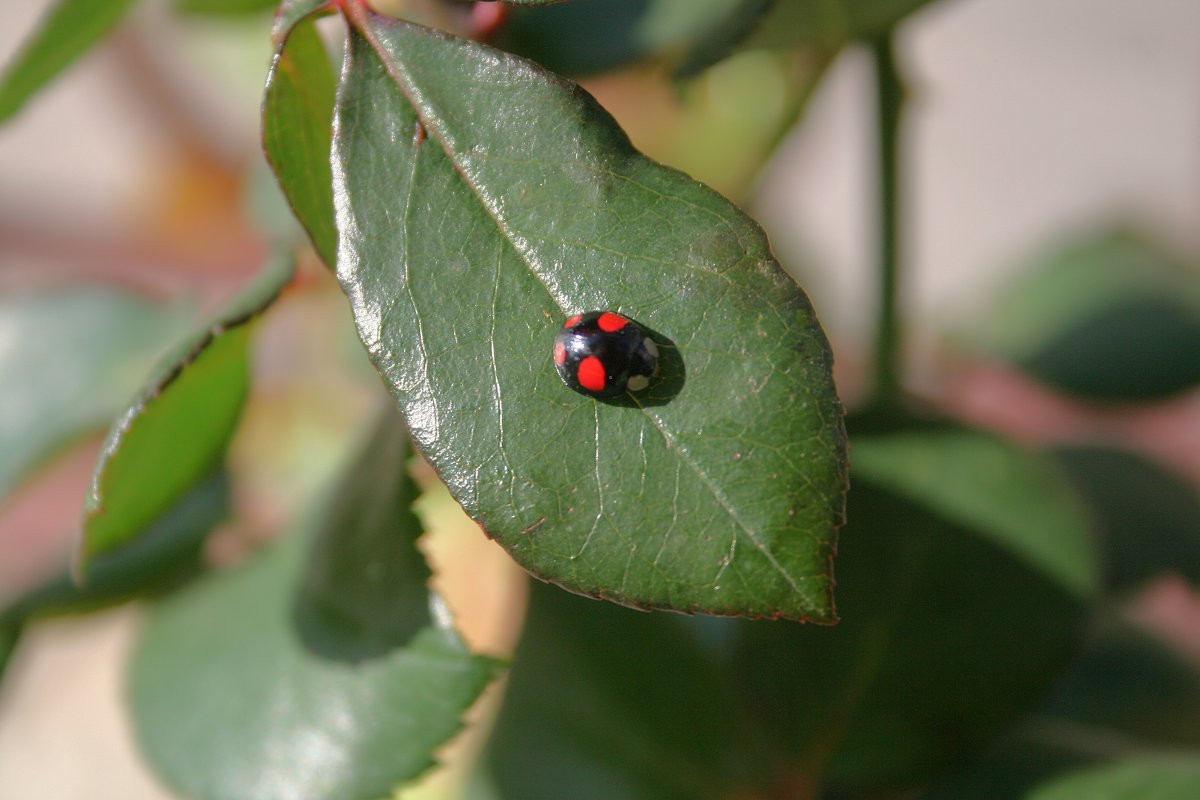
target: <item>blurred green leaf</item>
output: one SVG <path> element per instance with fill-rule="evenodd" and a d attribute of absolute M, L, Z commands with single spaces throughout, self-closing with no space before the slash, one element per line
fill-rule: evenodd
<path fill-rule="evenodd" d="M 554 71 L 572 75 L 586 75 L 611 70 L 633 61 L 673 54 L 679 61 L 678 70 L 681 75 L 692 75 L 741 47 L 812 48 L 829 54 L 851 41 L 879 36 L 928 3 L 930 0 L 714 0 L 572 0 L 561 5 L 513 10 L 497 41 L 500 46 L 540 63 Z"/>
<path fill-rule="evenodd" d="M 992 540 L 1084 600 L 1096 592 L 1098 566 L 1091 531 L 1080 500 L 1052 461 L 987 434 L 965 430 L 945 430 L 894 434 L 886 437 L 859 437 L 854 440 L 853 459 L 858 476 L 922 504 Z"/>
<path fill-rule="evenodd" d="M 1097 314 L 1062 330 L 1042 348 L 1031 354 L 1021 362 L 1022 369 L 1036 379 L 1061 391 L 1091 399 L 1107 401 L 1149 401 L 1179 393 L 1200 383 L 1200 310 L 1189 308 L 1172 298 L 1135 297 L 1120 300 Z"/>
<path fill-rule="evenodd" d="M 231 437 L 247 393 L 250 322 L 276 298 L 293 273 L 291 263 L 281 258 L 272 263 L 198 334 L 182 345 L 163 364 L 111 430 L 93 474 L 92 487 L 85 505 L 83 531 L 76 562 L 81 575 L 94 556 L 116 549 L 139 535 L 160 515 L 219 464 Z"/>
<path fill-rule="evenodd" d="M 407 643 L 417 632 L 431 624 L 427 583 L 431 572 L 414 544 L 421 534 L 420 522 L 411 508 L 419 490 L 406 472 L 410 452 L 407 431 L 397 411 L 391 403 L 352 468 L 346 471 L 324 508 L 297 600 L 296 617 L 301 638 L 315 654 L 355 661 L 382 655 Z"/>
<path fill-rule="evenodd" d="M 913 13 L 930 4 L 932 0 L 799 0 L 776 0 L 768 13 L 761 21 L 749 44 L 764 46 L 819 46 L 827 48 L 838 47 L 850 41 L 869 39 L 883 35 Z"/>
<path fill-rule="evenodd" d="M 1134 756 L 1111 765 L 1089 768 L 1059 778 L 1027 795 L 1030 800 L 1194 800 L 1200 796 L 1200 755 L 1178 755 L 1174 756 Z"/>
<path fill-rule="evenodd" d="M 1165 643 L 1160 637 L 1125 624 L 1106 622 L 1093 636 L 1079 663 L 1067 676 L 1038 712 L 1039 722 L 1057 725 L 1057 730 L 1080 730 L 1083 734 L 1077 744 L 1085 750 L 1091 741 L 1116 741 L 1145 750 L 1151 746 L 1200 748 L 1200 668 Z M 1068 735 L 1059 735 L 1059 742 L 1065 746 L 1071 743 Z"/>
<path fill-rule="evenodd" d="M 1200 742 L 1200 669 L 1153 634 L 1108 619 L 1095 629 L 1082 655 L 1046 700 L 1013 732 L 972 765 L 961 765 L 957 773 L 938 782 L 921 800 L 992 800 L 1026 797 L 1031 788 L 1069 771 L 1129 754 L 1197 747 Z"/>
<path fill-rule="evenodd" d="M 20 640 L 23 625 L 20 620 L 0 618 L 0 679 L 1 681 L 13 654 Z"/>
<path fill-rule="evenodd" d="M 629 62 L 661 54 L 672 49 L 683 52 L 696 40 L 709 37 L 726 25 L 730 17 L 738 13 L 743 0 L 572 0 L 568 2 L 537 8 L 514 8 L 498 34 L 497 43 L 506 49 L 537 61 L 552 71 L 572 75 L 587 75 L 612 69 Z"/>
<path fill-rule="evenodd" d="M 176 10 L 182 13 L 206 15 L 217 15 L 221 16 L 259 13 L 273 9 L 280 5 L 280 0 L 172 0 Z"/>
<path fill-rule="evenodd" d="M 534 581 L 521 642 L 514 657 L 503 709 L 490 738 L 487 765 L 499 796 L 511 800 L 613 800 L 699 800 L 734 797 L 739 786 L 752 784 L 765 767 L 754 761 L 749 728 L 738 707 L 735 677 L 722 662 L 707 633 L 719 641 L 736 634 L 735 621 L 641 612 L 589 600 Z"/>
<path fill-rule="evenodd" d="M 108 424 L 133 394 L 165 342 L 182 332 L 185 316 L 180 308 L 164 308 L 137 296 L 98 286 L 12 294 L 0 299 L 0 447 L 0 498 L 56 447 L 85 432 Z"/>
<path fill-rule="evenodd" d="M 611 119 L 575 86 L 511 55 L 364 12 L 352 37 L 337 108 L 334 171 L 339 233 L 339 277 L 351 301 L 361 337 L 407 417 L 414 436 L 459 502 L 527 569 L 566 588 L 634 605 L 716 613 L 832 620 L 829 568 L 845 482 L 841 408 L 831 383 L 829 348 L 805 294 L 780 269 L 759 226 L 713 192 L 636 154 Z M 651 327 L 662 352 L 661 379 L 641 395 L 603 404 L 564 388 L 551 362 L 551 344 L 565 316 L 594 308 L 618 309 Z"/>
<path fill-rule="evenodd" d="M 425 571 L 415 564 L 415 538 L 420 534 L 405 505 L 414 492 L 406 472 L 403 428 L 390 416 L 359 458 L 347 468 L 337 486 L 297 520 L 297 530 L 241 568 L 213 576 L 162 602 L 154 611 L 133 656 L 130 691 L 136 732 L 149 761 L 169 785 L 193 800 L 339 800 L 381 797 L 434 764 L 434 751 L 459 730 L 461 716 L 500 669 L 497 661 L 472 654 L 450 625 L 446 608 L 424 586 Z M 403 605 L 414 602 L 434 611 L 432 617 Z M 433 620 L 413 635 L 410 627 L 420 619 Z M 354 559 L 359 559 L 360 585 L 353 582 Z"/>
<path fill-rule="evenodd" d="M 878 486 L 867 471 L 853 473 L 847 528 L 840 542 L 837 573 L 841 624 L 831 630 L 749 628 L 738 672 L 752 677 L 745 685 L 752 716 L 770 721 L 770 739 L 785 743 L 796 756 L 792 771 L 816 771 L 828 786 L 852 797 L 875 791 L 912 790 L 976 754 L 1017 721 L 1055 681 L 1079 646 L 1090 607 L 1073 586 L 1038 566 L 990 532 L 951 512 L 933 498 L 925 502 Z"/>
<path fill-rule="evenodd" d="M 1102 447 L 1076 446 L 1059 448 L 1054 454 L 1090 506 L 1103 546 L 1103 569 L 1106 587 L 1110 592 L 1121 593 L 1139 588 L 1147 581 L 1168 573 L 1180 575 L 1196 586 L 1200 586 L 1200 494 L 1192 483 L 1134 453 Z"/>
<path fill-rule="evenodd" d="M 1087 238 L 1064 246 L 1038 262 L 992 305 L 975 335 L 990 352 L 1017 363 L 1033 377 L 1061 391 L 1100 401 L 1133 401 L 1152 400 L 1182 391 L 1200 382 L 1200 273 L 1135 235 L 1119 231 Z"/>
<path fill-rule="evenodd" d="M 0 611 L 0 619 L 25 619 L 31 616 L 88 611 L 174 586 L 201 571 L 203 545 L 212 529 L 228 517 L 230 506 L 228 478 L 222 469 L 194 486 L 182 498 L 124 547 L 99 556 L 90 564 L 87 585 L 78 587 L 66 571 L 59 577 L 15 599 Z"/>
<path fill-rule="evenodd" d="M 308 17 L 291 28 L 276 52 L 268 78 L 263 109 L 263 134 L 264 150 L 297 217 L 308 233 L 321 259 L 332 269 L 336 263 L 337 241 L 334 219 L 330 158 L 335 82 L 334 72 L 312 17 Z"/>
<path fill-rule="evenodd" d="M 526 628 L 514 661 L 508 694 L 489 747 L 488 765 L 501 796 L 526 800 L 563 797 L 698 798 L 813 796 L 822 786 L 830 797 L 895 796 L 911 791 L 978 754 L 1029 710 L 1057 680 L 1080 644 L 1090 605 L 1070 579 L 1045 568 L 990 530 L 988 514 L 967 515 L 926 486 L 923 472 L 962 467 L 962 442 L 933 435 L 930 450 L 946 449 L 944 464 L 912 444 L 907 432 L 887 455 L 898 461 L 908 452 L 917 491 L 903 492 L 879 485 L 870 469 L 859 472 L 856 445 L 847 527 L 840 540 L 837 571 L 841 624 L 831 628 L 760 622 L 695 619 L 611 609 L 535 586 Z M 968 473 L 943 491 L 982 494 L 997 476 L 986 469 Z M 1042 493 L 1025 500 L 1054 515 L 1055 494 Z M 1025 455 L 1031 474 L 1041 474 L 1041 460 Z M 882 452 L 889 443 L 882 435 L 871 445 Z"/>
<path fill-rule="evenodd" d="M 60 0 L 48 12 L 0 76 L 0 123 L 17 113 L 32 96 L 113 29 L 129 8 L 133 0 Z"/>

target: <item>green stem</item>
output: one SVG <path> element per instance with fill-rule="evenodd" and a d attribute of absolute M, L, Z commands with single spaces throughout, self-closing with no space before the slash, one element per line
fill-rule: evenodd
<path fill-rule="evenodd" d="M 904 89 L 896 62 L 893 36 L 889 32 L 872 41 L 870 45 L 876 80 L 878 147 L 878 261 L 880 293 L 875 348 L 874 402 L 885 404 L 895 399 L 900 393 L 900 329 L 897 292 L 900 268 L 898 239 L 899 233 L 899 130 L 902 119 L 904 100 Z"/>

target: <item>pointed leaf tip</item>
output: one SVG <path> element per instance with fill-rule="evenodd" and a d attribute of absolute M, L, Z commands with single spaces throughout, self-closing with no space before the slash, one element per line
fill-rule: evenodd
<path fill-rule="evenodd" d="M 340 244 L 338 272 L 371 357 L 404 411 L 414 437 L 465 509 L 529 571 L 568 589 L 634 606 L 704 613 L 834 621 L 830 567 L 846 482 L 842 411 L 832 384 L 830 349 L 805 294 L 776 264 L 761 228 L 718 194 L 636 153 L 616 123 L 579 87 L 510 54 L 384 17 L 351 5 L 352 25 L 335 112 L 334 197 Z M 664 354 L 662 379 L 637 396 L 605 404 L 567 390 L 555 373 L 550 347 L 565 315 L 593 309 L 613 309 L 644 324 Z"/>

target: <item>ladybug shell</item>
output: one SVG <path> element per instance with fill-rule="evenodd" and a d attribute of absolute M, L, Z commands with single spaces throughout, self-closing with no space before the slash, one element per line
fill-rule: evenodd
<path fill-rule="evenodd" d="M 560 377 L 569 388 L 586 395 L 599 398 L 613 398 L 630 391 L 639 391 L 647 386 L 658 370 L 658 352 L 655 343 L 638 324 L 628 318 L 610 311 L 593 311 L 569 317 L 556 337 L 553 350 L 554 361 Z"/>

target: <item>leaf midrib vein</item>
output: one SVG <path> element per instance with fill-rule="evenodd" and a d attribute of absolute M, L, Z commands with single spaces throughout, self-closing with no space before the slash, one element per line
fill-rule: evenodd
<path fill-rule="evenodd" d="M 514 233 L 488 201 L 483 190 L 471 179 L 466 167 L 450 144 L 443 128 L 444 121 L 434 110 L 421 94 L 399 58 L 393 60 L 384 55 L 388 53 L 364 18 L 360 17 L 356 21 L 359 30 L 369 43 L 387 72 L 404 95 L 431 136 L 437 140 L 448 160 L 526 267 L 565 316 L 572 308 L 564 299 L 557 296 L 514 238 Z M 664 420 L 639 403 L 639 408 L 660 432 L 668 448 L 675 451 L 679 459 L 695 472 L 718 504 L 753 545 L 805 603 L 811 607 L 798 582 L 778 561 L 770 550 L 741 518 L 732 503 L 716 485 L 702 466 L 693 460 L 688 451 L 669 433 Z M 396 25 L 408 25 L 400 20 Z M 377 16 L 368 11 L 371 17 Z"/>

